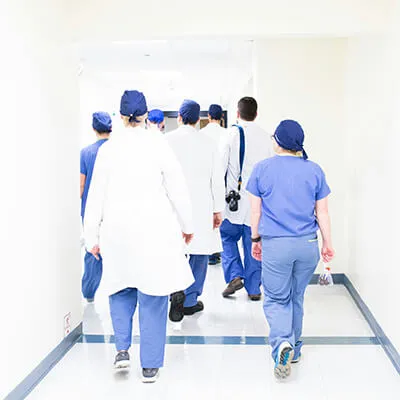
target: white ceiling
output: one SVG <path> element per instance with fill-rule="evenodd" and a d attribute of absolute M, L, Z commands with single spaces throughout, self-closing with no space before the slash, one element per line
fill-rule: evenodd
<path fill-rule="evenodd" d="M 124 42 L 112 42 L 100 44 L 81 44 L 76 47 L 79 56 L 85 66 L 94 70 L 127 72 L 133 70 L 189 70 L 199 70 L 212 67 L 219 68 L 233 67 L 238 69 L 247 68 L 252 55 L 252 40 L 204 39 L 173 39 L 171 40 L 148 40 Z"/>
<path fill-rule="evenodd" d="M 151 101 L 152 105 L 162 108 L 176 108 L 184 98 L 193 98 L 201 103 L 217 102 L 227 104 L 237 88 L 245 85 L 252 78 L 252 42 L 245 40 L 176 40 L 169 40 L 118 42 L 103 44 L 80 44 L 76 49 L 82 65 L 81 86 L 86 91 L 97 92 L 100 97 L 110 97 L 116 100 L 124 89 L 141 89 Z"/>

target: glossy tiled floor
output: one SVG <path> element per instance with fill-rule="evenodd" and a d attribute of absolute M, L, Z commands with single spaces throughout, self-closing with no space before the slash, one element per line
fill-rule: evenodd
<path fill-rule="evenodd" d="M 143 385 L 139 378 L 140 369 L 137 344 L 132 348 L 133 367 L 130 375 L 120 376 L 113 373 L 114 346 L 110 344 L 81 343 L 76 345 L 31 394 L 28 399 L 147 399 L 151 400 L 178 399 L 236 400 L 247 398 L 268 399 L 327 399 L 331 400 L 364 399 L 380 399 L 384 396 L 400 396 L 400 378 L 381 348 L 376 345 L 309 345 L 304 347 L 304 356 L 301 364 L 293 366 L 293 374 L 288 382 L 276 383 L 272 375 L 272 361 L 269 355 L 269 347 L 256 345 L 167 345 L 166 364 L 157 383 L 153 385 Z M 221 268 L 210 267 L 203 300 L 206 307 L 204 313 L 184 320 L 181 324 L 168 324 L 168 335 L 235 336 L 265 336 L 269 333 L 262 309 L 262 303 L 249 303 L 243 291 L 233 300 L 223 299 L 220 294 L 224 286 Z M 359 337 L 374 336 L 343 286 L 327 288 L 312 285 L 307 293 L 304 336 L 333 337 L 355 336 Z M 100 291 L 95 305 L 85 306 L 84 329 L 85 334 L 112 334 L 107 301 Z M 135 334 L 139 333 L 136 321 Z"/>

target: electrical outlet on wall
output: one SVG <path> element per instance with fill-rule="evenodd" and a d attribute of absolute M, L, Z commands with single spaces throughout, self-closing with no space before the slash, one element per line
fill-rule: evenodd
<path fill-rule="evenodd" d="M 64 316 L 64 336 L 66 337 L 71 331 L 71 313 L 69 312 L 68 314 Z"/>

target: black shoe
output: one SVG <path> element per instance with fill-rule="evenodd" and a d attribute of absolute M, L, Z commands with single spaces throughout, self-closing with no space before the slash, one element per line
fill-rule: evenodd
<path fill-rule="evenodd" d="M 243 282 L 241 278 L 236 278 L 230 282 L 227 287 L 222 293 L 223 297 L 227 297 L 234 294 L 237 291 L 243 288 L 244 286 Z"/>
<path fill-rule="evenodd" d="M 211 255 L 209 258 L 209 265 L 217 265 L 217 264 L 221 263 L 221 257 L 220 253 L 218 253 Z"/>
<path fill-rule="evenodd" d="M 130 367 L 130 357 L 128 351 L 122 351 L 117 353 L 114 364 L 115 369 L 119 371 L 128 370 Z"/>
<path fill-rule="evenodd" d="M 159 372 L 159 369 L 157 368 L 143 368 L 142 371 L 142 381 L 145 383 L 153 383 L 157 380 Z"/>
<path fill-rule="evenodd" d="M 260 301 L 261 299 L 261 294 L 254 295 L 250 295 L 250 293 L 248 296 L 250 300 L 255 301 Z"/>
<path fill-rule="evenodd" d="M 199 302 L 194 306 L 190 307 L 184 307 L 184 314 L 185 316 L 189 316 L 193 315 L 198 312 L 200 312 L 204 310 L 204 305 L 201 301 L 197 301 Z"/>
<path fill-rule="evenodd" d="M 175 293 L 170 296 L 170 299 L 171 305 L 169 313 L 169 319 L 173 322 L 181 322 L 184 317 L 184 305 L 183 307 L 185 300 L 186 297 L 184 292 L 180 291 Z"/>

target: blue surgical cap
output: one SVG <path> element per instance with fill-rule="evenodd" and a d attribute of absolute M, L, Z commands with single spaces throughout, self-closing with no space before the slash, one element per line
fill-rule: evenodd
<path fill-rule="evenodd" d="M 136 91 L 125 91 L 121 99 L 120 111 L 121 115 L 130 117 L 130 122 L 140 122 L 135 118 L 142 116 L 147 113 L 147 108 L 146 99 L 142 92 Z"/>
<path fill-rule="evenodd" d="M 286 150 L 295 151 L 303 151 L 303 157 L 305 160 L 309 158 L 303 147 L 304 139 L 304 132 L 301 126 L 298 122 L 291 120 L 283 120 L 278 126 L 275 132 L 274 137 L 279 146 Z"/>
<path fill-rule="evenodd" d="M 110 133 L 112 130 L 112 122 L 111 118 L 109 114 L 105 112 L 97 112 L 93 113 L 93 118 L 92 125 L 93 129 L 100 133 Z"/>
<path fill-rule="evenodd" d="M 148 120 L 153 123 L 159 124 L 163 122 L 164 120 L 164 113 L 160 110 L 158 109 L 154 109 L 150 111 L 148 115 Z"/>
<path fill-rule="evenodd" d="M 186 125 L 186 124 L 190 124 L 192 125 L 196 123 L 199 119 L 200 115 L 200 105 L 194 101 L 192 100 L 185 100 L 182 104 L 179 110 L 179 114 L 182 118 L 183 123 Z"/>
<path fill-rule="evenodd" d="M 210 116 L 213 120 L 220 120 L 222 117 L 223 111 L 221 106 L 216 104 L 212 104 L 209 108 L 209 112 L 208 112 Z"/>

